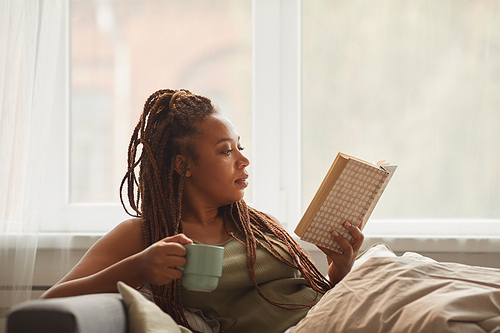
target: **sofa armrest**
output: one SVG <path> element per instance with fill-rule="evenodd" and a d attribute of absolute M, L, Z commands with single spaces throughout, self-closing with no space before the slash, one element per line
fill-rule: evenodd
<path fill-rule="evenodd" d="M 10 311 L 7 318 L 7 333 L 23 333 L 27 332 L 40 333 L 52 332 L 71 333 L 127 333 L 127 310 L 120 294 L 93 294 L 80 296 L 39 300 L 32 300 L 24 302 L 13 307 Z"/>

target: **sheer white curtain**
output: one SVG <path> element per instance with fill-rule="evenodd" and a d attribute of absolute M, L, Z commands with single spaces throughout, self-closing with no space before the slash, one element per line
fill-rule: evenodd
<path fill-rule="evenodd" d="M 57 110 L 65 93 L 60 79 L 65 71 L 65 61 L 60 57 L 66 44 L 66 35 L 65 20 L 67 5 L 63 0 L 33 1 L 1 0 L 0 5 L 0 268 L 0 308 L 2 317 L 10 306 L 30 298 L 36 254 L 38 234 L 43 223 L 55 213 L 50 202 L 53 195 L 49 177 L 51 165 L 50 149 L 51 127 L 57 125 Z M 0 331 L 5 327 L 1 324 Z"/>

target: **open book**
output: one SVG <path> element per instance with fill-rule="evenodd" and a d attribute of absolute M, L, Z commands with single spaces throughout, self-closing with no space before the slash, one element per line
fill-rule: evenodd
<path fill-rule="evenodd" d="M 350 241 L 352 236 L 343 225 L 346 221 L 356 226 L 362 230 L 391 178 L 397 166 L 385 164 L 384 162 L 373 164 L 339 152 L 333 163 L 295 230 L 300 239 L 334 251 L 342 253 L 342 249 L 334 240 L 331 234 L 334 229 L 340 234 Z"/>

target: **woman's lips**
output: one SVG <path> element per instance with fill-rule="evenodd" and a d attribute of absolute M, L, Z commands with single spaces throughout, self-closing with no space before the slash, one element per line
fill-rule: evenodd
<path fill-rule="evenodd" d="M 247 187 L 248 185 L 248 175 L 245 175 L 245 176 L 236 180 L 235 182 L 240 185 L 244 187 Z"/>

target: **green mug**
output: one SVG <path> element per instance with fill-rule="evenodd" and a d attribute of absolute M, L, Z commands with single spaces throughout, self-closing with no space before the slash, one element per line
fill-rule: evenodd
<path fill-rule="evenodd" d="M 182 284 L 185 289 L 193 291 L 210 292 L 216 289 L 219 279 L 222 274 L 222 270 L 224 254 L 224 247 L 204 244 L 185 244 L 184 246 L 186 250 L 186 265 L 177 269 L 183 270 L 182 280 Z"/>

